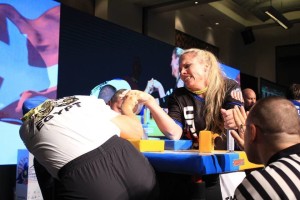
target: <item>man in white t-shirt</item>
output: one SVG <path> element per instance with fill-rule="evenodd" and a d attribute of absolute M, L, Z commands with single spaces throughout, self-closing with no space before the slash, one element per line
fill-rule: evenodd
<path fill-rule="evenodd" d="M 110 109 L 103 100 L 90 96 L 72 96 L 56 100 L 48 100 L 28 112 L 22 119 L 24 122 L 20 129 L 20 135 L 25 145 L 39 163 L 57 180 L 56 192 L 56 198 L 61 199 L 78 199 L 82 198 L 87 199 L 151 199 L 156 192 L 155 189 L 156 181 L 154 171 L 146 158 L 139 152 L 135 148 L 132 144 L 124 139 L 141 139 L 143 132 L 141 124 L 133 112 L 133 106 L 130 99 L 125 100 L 122 107 L 122 115 Z"/>

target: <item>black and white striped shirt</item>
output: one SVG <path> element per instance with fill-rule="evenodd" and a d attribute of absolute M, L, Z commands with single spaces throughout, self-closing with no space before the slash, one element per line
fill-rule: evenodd
<path fill-rule="evenodd" d="M 261 199 L 265 200 L 270 199 L 274 200 L 277 199 L 287 199 L 291 200 L 296 199 L 300 199 L 300 144 L 297 144 L 290 147 L 279 152 L 272 156 L 265 168 L 259 171 L 254 171 L 249 174 L 236 189 L 235 194 L 236 199 L 240 200 L 241 199 L 256 199 L 254 200 Z"/>

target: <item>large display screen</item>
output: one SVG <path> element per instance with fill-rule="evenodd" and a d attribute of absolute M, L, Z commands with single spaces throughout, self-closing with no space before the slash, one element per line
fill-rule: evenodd
<path fill-rule="evenodd" d="M 106 81 L 118 78 L 126 79 L 133 89 L 145 90 L 148 81 L 154 79 L 160 82 L 167 92 L 176 85 L 176 78 L 172 75 L 171 62 L 173 46 L 107 21 L 66 6 L 51 0 L 44 0 L 38 3 L 33 0 L 0 0 L 0 105 L 0 124 L 1 132 L 0 151 L 8 153 L 0 158 L 0 164 L 16 164 L 17 149 L 24 148 L 18 132 L 21 121 L 19 120 L 22 115 L 22 105 L 25 99 L 32 96 L 41 95 L 50 98 L 62 97 L 72 95 L 88 95 L 95 86 Z M 222 65 L 226 75 L 239 82 L 239 71 L 226 65 Z M 154 123 L 154 136 L 161 134 Z M 158 91 L 152 93 L 155 97 L 159 97 Z"/>
<path fill-rule="evenodd" d="M 174 46 L 133 31 L 118 25 L 66 6 L 62 5 L 61 10 L 60 54 L 59 62 L 60 70 L 59 68 L 58 97 L 77 94 L 89 94 L 96 85 L 115 78 L 121 78 L 127 80 L 133 89 L 137 89 L 144 90 L 147 84 L 147 81 L 153 78 L 161 82 L 166 90 L 172 87 L 175 83 L 175 79 L 171 74 L 171 67 L 170 67 L 172 51 Z"/>
<path fill-rule="evenodd" d="M 133 89 L 145 90 L 148 80 L 154 79 L 160 82 L 166 92 L 175 87 L 176 79 L 172 74 L 172 70 L 171 65 L 174 46 L 133 31 L 112 23 L 78 11 L 69 7 L 61 5 L 61 26 L 60 39 L 59 80 L 58 95 L 59 97 L 76 94 L 90 94 L 91 90 L 97 85 L 111 79 L 120 78 L 126 79 Z M 227 76 L 239 82 L 239 71 L 222 63 L 221 66 Z M 150 115 L 148 130 L 150 136 L 162 136 Z M 159 97 L 158 92 L 154 92 L 152 96 Z"/>
<path fill-rule="evenodd" d="M 19 136 L 19 128 L 21 123 L 23 101 L 28 98 L 39 95 L 45 96 L 49 98 L 56 98 L 58 67 L 59 34 L 60 18 L 60 4 L 54 1 L 50 0 L 37 1 L 33 0 L 0 0 L 0 138 L 0 150 L 1 154 L 0 159 L 0 165 L 7 164 L 16 164 L 17 160 L 17 149 L 25 148 Z"/>

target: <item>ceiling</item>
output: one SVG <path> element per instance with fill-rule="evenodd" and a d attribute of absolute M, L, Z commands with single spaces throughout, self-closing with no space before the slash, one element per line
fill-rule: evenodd
<path fill-rule="evenodd" d="M 224 26 L 239 30 L 246 27 L 250 27 L 256 29 L 279 25 L 264 13 L 266 8 L 273 7 L 277 13 L 285 17 L 290 22 L 291 26 L 296 23 L 300 23 L 300 0 L 198 0 L 196 5 L 195 1 L 187 0 L 126 0 L 126 1 L 142 7 L 146 9 L 158 12 L 178 11 L 183 11 L 195 19 L 201 19 L 215 26 L 218 22 L 220 27 Z"/>

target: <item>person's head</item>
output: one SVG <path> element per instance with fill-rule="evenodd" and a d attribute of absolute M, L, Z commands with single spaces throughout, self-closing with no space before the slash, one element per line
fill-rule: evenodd
<path fill-rule="evenodd" d="M 197 49 L 187 49 L 182 54 L 179 61 L 180 65 L 180 77 L 184 82 L 186 87 L 193 91 L 196 90 L 200 90 L 206 87 L 208 87 L 210 82 L 217 84 L 224 79 L 223 72 L 220 67 L 217 58 L 210 52 L 205 50 Z"/>
<path fill-rule="evenodd" d="M 300 119 L 298 115 L 297 111 L 294 105 L 288 100 L 282 97 L 277 97 L 267 97 L 257 101 L 257 102 L 251 109 L 246 120 L 245 138 L 244 149 L 250 162 L 258 163 L 262 163 L 266 164 L 272 155 L 276 153 L 281 150 L 300 142 Z"/>
<path fill-rule="evenodd" d="M 117 91 L 121 89 L 131 90 L 131 88 L 127 81 L 117 78 L 118 79 L 113 79 L 100 84 L 93 88 L 90 95 L 104 100 L 106 104 L 107 104 L 112 97 L 116 92 Z"/>
<path fill-rule="evenodd" d="M 183 53 L 183 49 L 179 48 L 180 47 L 175 47 L 173 51 L 172 52 L 171 66 L 172 72 L 172 76 L 176 78 L 177 79 L 178 79 L 180 75 L 179 72 L 179 59 L 182 53 Z"/>
<path fill-rule="evenodd" d="M 123 101 L 123 99 L 122 94 L 127 90 L 125 89 L 121 89 L 117 91 L 112 97 L 108 103 L 108 104 L 111 108 L 113 110 L 119 113 L 121 113 L 121 109 Z"/>
<path fill-rule="evenodd" d="M 250 110 L 250 109 L 256 102 L 256 94 L 252 89 L 248 88 L 247 88 L 243 90 L 242 89 L 242 93 L 244 101 L 244 106 L 246 110 Z"/>
<path fill-rule="evenodd" d="M 116 88 L 111 85 L 106 85 L 102 87 L 99 93 L 98 97 L 99 99 L 103 99 L 105 102 L 107 104 L 115 93 L 117 91 Z"/>
<path fill-rule="evenodd" d="M 287 96 L 288 99 L 295 100 L 300 100 L 300 84 L 299 84 L 294 83 L 293 85 L 292 83 L 288 89 Z"/>

